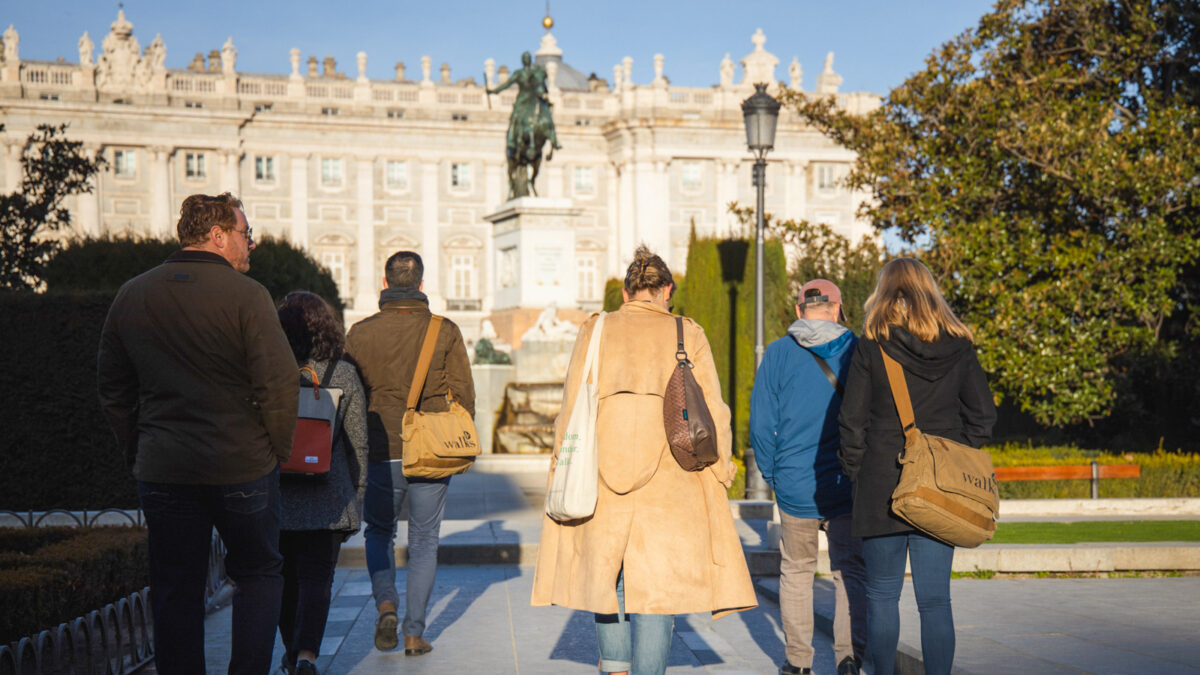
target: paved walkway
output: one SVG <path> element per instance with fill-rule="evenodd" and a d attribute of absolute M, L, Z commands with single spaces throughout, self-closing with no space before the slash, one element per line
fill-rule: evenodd
<path fill-rule="evenodd" d="M 383 654 L 373 649 L 374 607 L 358 541 L 348 542 L 334 584 L 335 596 L 319 664 L 322 673 L 448 673 L 477 671 L 523 673 L 594 673 L 598 657 L 590 614 L 558 608 L 530 608 L 532 569 L 525 549 L 535 547 L 544 474 L 491 474 L 470 472 L 452 480 L 443 532 L 443 560 L 448 563 L 484 560 L 504 565 L 443 564 L 439 569 L 426 635 L 436 647 L 430 655 L 406 658 L 401 650 Z M 965 579 L 952 581 L 957 637 L 956 672 L 980 674 L 1006 672 L 1143 673 L 1200 673 L 1200 577 L 1112 579 Z M 714 622 L 706 615 L 677 616 L 668 672 L 775 673 L 785 651 L 777 601 L 777 578 L 756 577 L 760 608 Z M 831 581 L 819 578 L 816 599 L 817 627 L 815 673 L 832 675 L 836 670 L 829 636 L 833 598 Z M 899 673 L 921 673 L 919 621 L 910 583 L 903 592 Z M 230 609 L 224 606 L 206 620 L 209 673 L 224 672 L 229 653 Z M 761 563 L 770 557 L 763 522 L 739 521 L 743 542 Z M 397 584 L 403 594 L 404 572 L 400 569 Z M 276 663 L 283 650 L 276 644 Z"/>

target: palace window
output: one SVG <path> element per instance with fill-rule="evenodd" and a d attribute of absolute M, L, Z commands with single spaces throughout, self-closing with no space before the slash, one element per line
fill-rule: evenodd
<path fill-rule="evenodd" d="M 476 285 L 476 256 L 468 254 L 456 254 L 451 256 L 451 287 L 448 307 L 462 311 L 479 310 L 478 295 Z"/>
<path fill-rule="evenodd" d="M 273 109 L 273 103 L 255 103 L 254 109 L 256 113 L 271 112 Z"/>
<path fill-rule="evenodd" d="M 321 110 L 321 114 L 327 116 L 336 116 L 340 114 L 340 110 L 335 107 L 323 107 Z"/>
<path fill-rule="evenodd" d="M 192 153 L 190 152 L 185 154 L 185 175 L 187 179 L 194 180 L 201 180 L 207 178 L 206 169 L 206 157 L 204 153 Z"/>
<path fill-rule="evenodd" d="M 137 166 L 137 161 L 136 150 L 116 150 L 114 154 L 114 171 L 116 176 L 120 177 L 131 178 L 136 176 Z"/>
<path fill-rule="evenodd" d="M 343 182 L 343 163 L 341 158 L 322 158 L 321 163 L 321 184 L 327 186 L 340 186 Z"/>
<path fill-rule="evenodd" d="M 184 106 L 185 108 L 198 109 L 202 109 L 204 106 L 202 102 L 198 101 L 185 101 Z"/>
<path fill-rule="evenodd" d="M 699 162 L 684 162 L 682 165 L 682 188 L 692 190 L 699 189 L 702 185 L 702 179 L 701 166 Z"/>
<path fill-rule="evenodd" d="M 269 156 L 257 156 L 255 159 L 255 180 L 259 182 L 274 182 L 276 179 L 276 170 L 275 157 Z"/>
<path fill-rule="evenodd" d="M 399 109 L 389 109 L 387 112 L 388 119 L 404 119 L 404 111 Z"/>
<path fill-rule="evenodd" d="M 332 278 L 338 286 L 343 295 L 349 292 L 349 282 L 347 274 L 346 262 L 346 258 L 344 253 L 340 251 L 325 251 L 321 253 L 321 264 L 328 269 Z"/>
<path fill-rule="evenodd" d="M 577 267 L 578 299 L 582 301 L 593 301 L 601 299 L 598 285 L 597 262 L 597 255 L 580 255 L 576 262 Z"/>
<path fill-rule="evenodd" d="M 468 115 L 465 113 L 452 113 L 452 121 L 460 122 L 464 122 L 468 121 Z"/>
<path fill-rule="evenodd" d="M 59 101 L 60 99 L 59 94 L 53 93 L 42 93 L 39 98 L 45 101 Z"/>
<path fill-rule="evenodd" d="M 595 188 L 594 171 L 593 167 L 586 167 L 578 166 L 574 168 L 573 190 L 577 194 L 584 194 L 589 195 L 594 193 Z"/>
<path fill-rule="evenodd" d="M 451 187 L 466 190 L 471 188 L 472 174 L 470 164 L 462 163 L 453 163 L 451 166 Z"/>
<path fill-rule="evenodd" d="M 397 189 L 406 189 L 408 184 L 407 169 L 407 163 L 400 161 L 388 161 L 386 164 L 386 183 L 388 188 Z"/>
<path fill-rule="evenodd" d="M 817 188 L 823 191 L 831 191 L 836 189 L 836 178 L 834 165 L 830 164 L 820 164 L 817 169 Z"/>

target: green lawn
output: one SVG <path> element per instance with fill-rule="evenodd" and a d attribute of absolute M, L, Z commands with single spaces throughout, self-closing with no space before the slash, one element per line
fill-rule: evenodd
<path fill-rule="evenodd" d="M 989 543 L 1008 544 L 1069 544 L 1087 542 L 1119 542 L 1200 541 L 1200 521 L 1178 520 L 1149 520 L 1145 521 L 1082 521 L 1069 523 L 1049 522 L 999 522 L 995 536 Z"/>

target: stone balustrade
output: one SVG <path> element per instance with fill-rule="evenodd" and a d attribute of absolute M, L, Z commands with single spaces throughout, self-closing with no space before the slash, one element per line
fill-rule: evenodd
<path fill-rule="evenodd" d="M 508 112 L 514 98 L 513 94 L 489 95 L 478 84 L 437 84 L 431 87 L 420 82 L 404 82 L 260 74 L 233 74 L 173 69 L 166 70 L 163 91 L 156 88 L 153 82 L 133 87 L 125 94 L 97 87 L 95 66 L 57 62 L 20 61 L 19 87 L 6 87 L 9 98 L 44 99 L 85 102 L 119 102 L 245 110 L 302 111 L 330 104 L 347 107 L 337 111 L 340 115 L 385 116 L 387 111 L 399 107 L 407 109 Z M 730 112 L 740 115 L 740 104 L 752 90 L 747 86 L 686 87 L 624 84 L 620 89 L 599 89 L 595 91 L 562 91 L 556 96 L 557 114 L 566 117 L 678 117 L 703 118 L 728 117 Z M 842 108 L 859 115 L 878 106 L 879 97 L 867 93 L 833 94 Z"/>

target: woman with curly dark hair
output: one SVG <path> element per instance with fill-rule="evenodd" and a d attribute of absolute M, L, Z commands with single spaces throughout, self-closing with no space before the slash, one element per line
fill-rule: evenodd
<path fill-rule="evenodd" d="M 316 371 L 321 386 L 343 391 L 338 407 L 329 470 L 323 480 L 285 474 L 281 481 L 282 506 L 280 548 L 284 561 L 284 587 L 279 629 L 285 649 L 283 664 L 288 673 L 314 673 L 330 605 L 332 581 L 341 544 L 359 529 L 366 481 L 367 441 L 364 391 L 354 365 L 341 360 L 345 350 L 345 334 L 331 307 L 319 296 L 302 290 L 289 293 L 278 307 L 279 318 L 299 366 L 310 366 Z"/>

